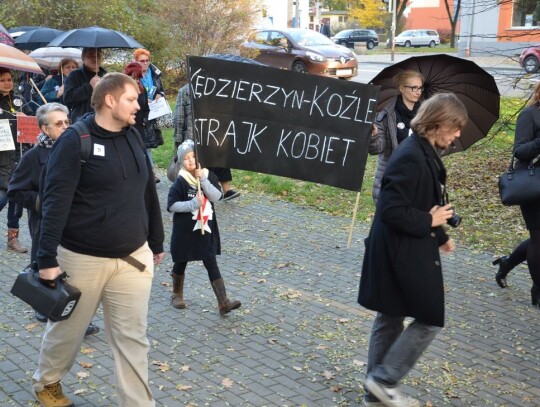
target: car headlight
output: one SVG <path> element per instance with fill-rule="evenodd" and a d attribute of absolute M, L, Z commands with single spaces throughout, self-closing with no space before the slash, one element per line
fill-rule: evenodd
<path fill-rule="evenodd" d="M 306 55 L 310 60 L 318 62 L 325 62 L 327 59 L 321 55 L 317 53 L 309 51 L 308 52 L 307 50 Z"/>

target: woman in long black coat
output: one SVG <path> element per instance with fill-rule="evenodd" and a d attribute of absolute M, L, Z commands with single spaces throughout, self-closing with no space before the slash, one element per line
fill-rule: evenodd
<path fill-rule="evenodd" d="M 381 191 L 372 227 L 367 239 L 360 284 L 358 302 L 365 307 L 378 312 L 373 326 L 368 357 L 367 377 L 364 386 L 366 391 L 364 402 L 368 406 L 377 403 L 394 406 L 420 406 L 418 401 L 402 395 L 398 389 L 399 382 L 413 366 L 444 324 L 444 290 L 439 250 L 450 253 L 454 248 L 454 242 L 447 235 L 442 226 L 453 216 L 453 210 L 444 198 L 444 187 L 446 180 L 446 171 L 436 149 L 446 149 L 458 137 L 467 120 L 467 112 L 462 103 L 452 94 L 438 94 L 424 102 L 410 125 L 414 133 L 402 143 L 392 156 L 383 178 Z M 415 319 L 404 331 L 404 317 L 411 317 Z"/>

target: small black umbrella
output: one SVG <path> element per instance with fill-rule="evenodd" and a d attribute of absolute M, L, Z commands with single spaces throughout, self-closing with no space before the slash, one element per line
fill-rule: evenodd
<path fill-rule="evenodd" d="M 480 67 L 474 62 L 444 54 L 437 54 L 426 56 L 412 57 L 383 69 L 370 83 L 381 87 L 377 110 L 381 110 L 391 98 L 399 94 L 394 78 L 398 74 L 406 70 L 413 70 L 421 73 L 425 77 L 424 88 L 424 98 L 426 99 L 436 93 L 454 93 L 463 103 L 467 109 L 469 118 L 460 138 L 455 141 L 455 148 L 447 153 L 463 151 L 485 136 L 499 117 L 500 101 L 500 94 L 493 76 Z"/>
<path fill-rule="evenodd" d="M 45 27 L 41 27 L 33 30 L 30 30 L 19 36 L 15 40 L 15 47 L 22 50 L 28 50 L 32 51 L 45 46 L 51 41 L 57 37 L 65 31 Z"/>
<path fill-rule="evenodd" d="M 130 36 L 114 30 L 94 26 L 92 27 L 80 28 L 71 30 L 60 35 L 50 42 L 47 46 L 64 47 L 103 48 L 144 48 L 143 45 L 138 42 Z"/>

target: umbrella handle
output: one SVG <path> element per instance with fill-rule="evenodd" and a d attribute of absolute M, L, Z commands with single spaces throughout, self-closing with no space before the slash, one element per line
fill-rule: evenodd
<path fill-rule="evenodd" d="M 30 76 L 29 80 L 34 88 L 41 98 L 45 105 L 46 104 L 48 103 L 46 99 L 44 97 L 35 83 L 31 77 Z"/>

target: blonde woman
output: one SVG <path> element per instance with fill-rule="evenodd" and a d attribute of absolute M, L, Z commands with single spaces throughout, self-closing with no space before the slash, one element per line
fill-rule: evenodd
<path fill-rule="evenodd" d="M 372 137 L 369 149 L 369 153 L 373 155 L 379 154 L 375 176 L 372 195 L 376 204 L 381 186 L 381 181 L 390 156 L 400 143 L 409 136 L 410 128 L 410 123 L 418 111 L 423 93 L 424 77 L 418 72 L 411 70 L 406 70 L 398 75 L 394 78 L 400 94 L 390 100 L 376 118 L 376 132 Z"/>

